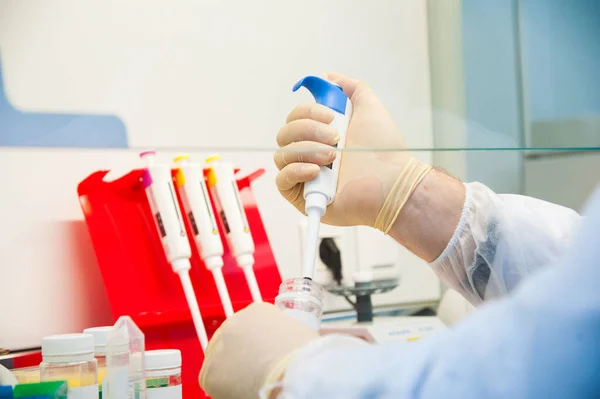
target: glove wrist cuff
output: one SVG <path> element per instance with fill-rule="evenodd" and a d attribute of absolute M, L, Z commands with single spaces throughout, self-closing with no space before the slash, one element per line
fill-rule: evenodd
<path fill-rule="evenodd" d="M 404 206 L 418 185 L 431 170 L 431 166 L 423 163 L 412 157 L 410 157 L 408 161 L 400 173 L 397 179 L 378 214 L 373 227 L 387 234 L 395 222 Z"/>

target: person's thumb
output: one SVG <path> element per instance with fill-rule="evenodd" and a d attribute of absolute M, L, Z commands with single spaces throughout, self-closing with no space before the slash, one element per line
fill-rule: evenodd
<path fill-rule="evenodd" d="M 338 84 L 342 88 L 344 92 L 348 97 L 352 97 L 357 87 L 359 81 L 334 72 L 330 72 L 325 74 L 325 79 L 331 82 Z"/>
<path fill-rule="evenodd" d="M 347 96 L 354 102 L 361 93 L 369 90 L 368 86 L 365 83 L 355 79 L 353 79 L 341 74 L 333 72 L 330 72 L 325 75 L 325 79 L 330 81 L 339 85 Z"/>

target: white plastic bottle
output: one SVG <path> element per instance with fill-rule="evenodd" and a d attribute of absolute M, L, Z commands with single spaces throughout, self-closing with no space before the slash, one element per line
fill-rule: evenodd
<path fill-rule="evenodd" d="M 94 356 L 94 339 L 92 335 L 86 334 L 66 334 L 44 337 L 42 341 L 42 354 L 43 360 L 40 366 L 40 381 L 53 381 L 62 380 L 68 382 L 68 399 L 98 399 L 97 361 Z"/>
<path fill-rule="evenodd" d="M 147 399 L 182 399 L 182 389 L 181 368 L 182 360 L 180 350 L 154 350 L 145 352 L 146 382 L 146 387 Z"/>
<path fill-rule="evenodd" d="M 85 329 L 82 333 L 92 335 L 94 339 L 94 356 L 97 361 L 98 378 L 99 390 L 99 395 L 100 399 L 102 399 L 102 383 L 103 379 L 106 374 L 106 348 L 108 335 L 110 330 L 111 330 L 112 326 L 103 326 L 101 327 L 94 327 Z"/>

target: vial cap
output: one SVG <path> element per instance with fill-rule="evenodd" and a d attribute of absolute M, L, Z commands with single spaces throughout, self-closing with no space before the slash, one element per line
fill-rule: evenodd
<path fill-rule="evenodd" d="M 84 334 L 89 334 L 93 336 L 94 340 L 94 352 L 97 354 L 103 354 L 106 352 L 106 348 L 108 335 L 113 326 L 103 326 L 99 327 L 88 328 L 83 331 Z"/>
<path fill-rule="evenodd" d="M 181 367 L 182 359 L 180 350 L 154 350 L 145 352 L 145 364 L 146 370 L 157 370 L 173 368 L 177 368 Z"/>
<path fill-rule="evenodd" d="M 55 335 L 42 338 L 42 353 L 43 357 L 50 356 L 81 355 L 90 353 L 90 354 L 94 352 L 94 337 L 89 334 L 64 334 L 60 335 Z"/>

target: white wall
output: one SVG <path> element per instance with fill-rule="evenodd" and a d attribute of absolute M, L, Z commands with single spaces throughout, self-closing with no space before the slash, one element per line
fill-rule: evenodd
<path fill-rule="evenodd" d="M 596 89 L 600 83 L 600 78 L 597 72 L 600 61 L 600 45 L 597 37 L 600 32 L 600 2 L 593 0 L 581 0 L 574 2 L 565 2 L 558 0 L 548 0 L 544 2 L 525 0 L 520 3 L 522 32 L 522 55 L 525 80 L 525 101 L 528 119 L 527 144 L 531 147 L 593 147 L 597 149 L 600 144 L 600 92 Z M 525 193 L 580 210 L 600 180 L 600 154 L 583 151 L 578 153 L 530 153 L 525 162 Z"/>
<path fill-rule="evenodd" d="M 388 106 L 412 147 L 432 147 L 431 119 L 414 116 L 412 111 L 430 108 L 425 0 L 360 2 L 308 0 L 300 4 L 273 0 L 228 2 L 179 0 L 166 3 L 158 0 L 100 1 L 58 0 L 54 2 L 7 0 L 0 3 L 0 54 L 6 95 L 13 108 L 26 113 L 108 114 L 118 116 L 125 124 L 129 149 L 24 148 L 0 147 L 0 181 L 4 182 L 0 211 L 0 320 L 0 346 L 14 349 L 37 345 L 42 335 L 76 330 L 110 321 L 110 314 L 76 197 L 76 183 L 97 169 L 117 169 L 116 175 L 139 165 L 136 154 L 140 148 L 157 147 L 166 161 L 183 150 L 200 159 L 215 149 L 243 168 L 267 167 L 267 174 L 254 184 L 254 191 L 283 277 L 295 276 L 300 267 L 300 240 L 289 238 L 290 225 L 298 225 L 303 218 L 279 196 L 274 185 L 275 169 L 271 162 L 275 135 L 293 104 L 311 99 L 306 93 L 291 94 L 291 85 L 301 76 L 335 69 L 368 81 Z M 402 285 L 395 293 L 386 295 L 385 303 L 425 301 L 439 298 L 439 284 L 425 264 L 398 248 L 391 248 L 401 266 Z M 63 126 L 29 144 L 52 145 L 54 137 L 66 142 L 79 140 L 87 132 Z M 360 258 L 370 258 L 363 250 Z"/>
<path fill-rule="evenodd" d="M 571 208 L 581 212 L 586 202 L 600 182 L 600 153 L 596 152 L 589 152 L 561 154 L 546 154 L 538 158 L 529 158 L 525 163 L 526 194 L 534 197 L 539 198 Z"/>

